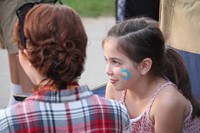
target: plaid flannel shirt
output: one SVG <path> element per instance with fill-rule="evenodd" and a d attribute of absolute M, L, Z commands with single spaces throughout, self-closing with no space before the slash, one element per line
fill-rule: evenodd
<path fill-rule="evenodd" d="M 49 90 L 48 87 L 42 89 L 42 90 L 34 92 L 33 95 L 28 98 L 22 102 L 2 110 L 0 110 L 0 132 L 3 133 L 53 133 L 58 132 L 77 133 L 84 132 L 90 133 L 92 132 L 97 133 L 101 132 L 110 133 L 114 133 L 131 132 L 130 129 L 129 117 L 127 111 L 124 106 L 117 102 L 113 100 L 108 100 L 95 95 L 89 90 L 87 86 L 80 86 L 76 88 L 70 88 L 63 90 Z"/>

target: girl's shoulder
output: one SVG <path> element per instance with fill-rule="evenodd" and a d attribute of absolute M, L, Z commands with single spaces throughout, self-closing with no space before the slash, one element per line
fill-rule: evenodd
<path fill-rule="evenodd" d="M 156 95 L 150 111 L 150 117 L 153 122 L 156 123 L 155 126 L 155 131 L 160 132 L 160 131 L 165 132 L 181 132 L 182 130 L 183 124 L 187 117 L 190 116 L 191 110 L 191 105 L 189 101 L 185 98 L 175 85 L 171 84 L 164 86 Z"/>
<path fill-rule="evenodd" d="M 158 113 L 161 114 L 168 116 L 170 116 L 167 118 L 171 118 L 169 117 L 172 116 L 178 113 L 184 118 L 186 118 L 189 114 L 191 110 L 190 102 L 184 96 L 178 89 L 175 85 L 167 85 L 163 87 L 163 88 L 157 95 L 152 106 L 151 111 L 152 114 L 155 115 Z"/>
<path fill-rule="evenodd" d="M 169 85 L 164 86 L 157 95 L 155 101 L 155 102 L 159 104 L 160 103 L 162 104 L 160 105 L 165 104 L 169 105 L 180 104 L 189 105 L 188 101 L 178 88 L 173 84 L 169 84 Z"/>

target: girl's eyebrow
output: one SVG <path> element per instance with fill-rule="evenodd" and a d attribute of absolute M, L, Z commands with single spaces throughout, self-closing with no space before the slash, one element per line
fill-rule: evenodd
<path fill-rule="evenodd" d="M 107 58 L 105 55 L 104 57 L 105 59 L 119 59 L 115 57 L 109 57 Z"/>
<path fill-rule="evenodd" d="M 114 57 L 108 59 L 113 60 L 121 62 L 122 60 L 118 58 Z"/>
<path fill-rule="evenodd" d="M 114 57 L 115 58 L 111 58 L 111 59 L 121 61 L 121 59 Z"/>
<path fill-rule="evenodd" d="M 107 61 L 109 59 L 110 60 L 114 60 L 121 61 L 123 60 L 116 57 L 108 57 L 108 59 L 105 55 L 104 57 Z"/>

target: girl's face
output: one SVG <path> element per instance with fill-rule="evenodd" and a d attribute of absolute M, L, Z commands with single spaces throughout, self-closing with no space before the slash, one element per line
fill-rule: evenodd
<path fill-rule="evenodd" d="M 106 72 L 108 76 L 109 80 L 110 83 L 114 86 L 116 90 L 121 91 L 127 89 L 132 89 L 139 79 L 140 75 L 136 68 L 136 64 L 135 66 L 132 61 L 121 51 L 117 49 L 117 40 L 114 38 L 108 38 L 104 43 L 104 52 L 105 60 L 107 61 Z"/>

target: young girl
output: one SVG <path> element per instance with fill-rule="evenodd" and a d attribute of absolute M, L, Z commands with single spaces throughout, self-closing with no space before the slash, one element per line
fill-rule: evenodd
<path fill-rule="evenodd" d="M 37 87 L 34 91 L 33 94 L 22 102 L 9 107 L 0 111 L 0 132 L 3 133 L 79 133 L 94 133 L 111 132 L 115 133 L 130 132 L 130 123 L 128 113 L 125 107 L 118 103 L 117 101 L 105 99 L 93 94 L 86 85 L 81 86 L 78 84 L 78 80 L 84 69 L 84 65 L 86 57 L 87 36 L 79 15 L 71 8 L 65 5 L 44 4 L 34 5 L 32 2 L 24 5 L 17 10 L 19 20 L 16 25 L 14 31 L 14 36 L 19 48 L 19 60 L 23 68 L 32 81 Z"/>
<path fill-rule="evenodd" d="M 131 118 L 132 130 L 133 133 L 187 133 L 200 133 L 200 107 L 199 105 L 192 95 L 191 90 L 191 86 L 189 77 L 182 59 L 173 49 L 165 45 L 165 41 L 156 21 L 142 17 L 140 18 L 131 19 L 120 23 L 112 27 L 109 31 L 106 38 L 103 42 L 104 55 L 107 62 L 106 72 L 109 79 L 106 90 L 106 97 L 109 98 L 114 99 L 125 105 Z"/>

